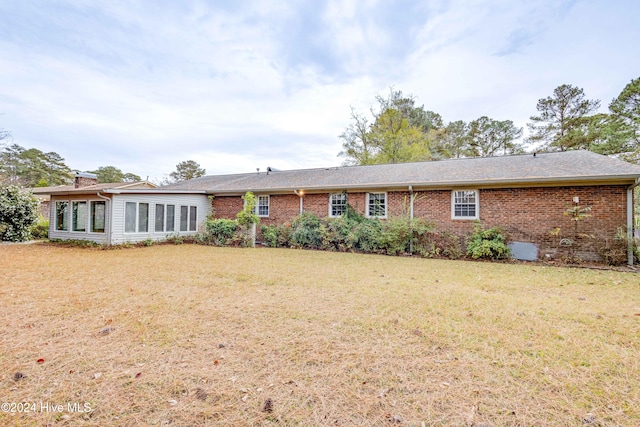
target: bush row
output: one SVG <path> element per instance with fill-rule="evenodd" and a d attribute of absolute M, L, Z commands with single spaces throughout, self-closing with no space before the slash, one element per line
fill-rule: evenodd
<path fill-rule="evenodd" d="M 391 218 L 385 221 L 364 217 L 349 207 L 344 215 L 337 218 L 319 218 L 311 213 L 305 213 L 295 218 L 290 224 L 261 226 L 262 235 L 266 245 L 272 247 L 286 247 L 335 251 L 351 251 L 392 255 L 407 254 L 417 254 L 424 257 L 442 256 L 455 259 L 463 256 L 461 239 L 452 233 L 437 231 L 433 223 L 422 219 L 411 219 L 404 217 Z M 510 254 L 505 235 L 498 227 L 484 230 L 478 222 L 473 233 L 468 240 L 467 255 L 473 258 L 500 259 L 507 258 Z"/>

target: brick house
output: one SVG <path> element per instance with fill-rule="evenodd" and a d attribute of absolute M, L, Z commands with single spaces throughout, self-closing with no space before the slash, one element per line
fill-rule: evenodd
<path fill-rule="evenodd" d="M 580 150 L 565 152 L 482 158 L 454 159 L 441 161 L 280 171 L 269 168 L 263 172 L 227 175 L 210 175 L 166 187 L 173 190 L 201 190 L 212 196 L 211 209 L 213 216 L 220 218 L 233 218 L 243 207 L 242 195 L 249 190 L 257 196 L 257 212 L 263 224 L 283 224 L 303 212 L 312 212 L 321 217 L 341 215 L 347 203 L 364 215 L 385 218 L 402 215 L 429 220 L 440 230 L 466 236 L 477 219 L 486 227 L 499 226 L 504 228 L 513 242 L 525 248 L 523 259 L 535 259 L 557 255 L 560 249 L 557 236 L 551 235 L 553 230 L 572 230 L 573 222 L 563 213 L 574 206 L 591 207 L 590 217 L 580 222 L 580 232 L 594 236 L 598 240 L 610 240 L 623 228 L 629 237 L 633 229 L 633 189 L 640 184 L 640 167 L 614 158 Z M 599 258 L 594 248 L 586 248 L 582 258 Z"/>
<path fill-rule="evenodd" d="M 91 240 L 107 244 L 166 239 L 170 236 L 196 234 L 209 214 L 219 218 L 234 218 L 243 207 L 242 195 L 251 190 L 257 197 L 257 212 L 263 224 L 284 224 L 303 212 L 312 212 L 321 217 L 341 216 L 348 204 L 364 215 L 385 219 L 400 215 L 432 221 L 437 230 L 451 232 L 463 238 L 471 232 L 475 221 L 480 220 L 485 227 L 501 226 L 508 232 L 516 258 L 535 259 L 562 254 L 561 233 L 572 233 L 574 224 L 565 214 L 567 209 L 577 206 L 590 207 L 590 217 L 580 222 L 580 232 L 594 237 L 591 242 L 612 241 L 621 229 L 631 240 L 633 229 L 633 191 L 640 183 L 640 166 L 587 151 L 566 152 L 365 166 L 353 166 L 281 171 L 269 168 L 263 172 L 207 176 L 159 188 L 141 185 L 115 186 L 104 184 L 81 185 L 50 189 L 50 238 Z M 598 255 L 594 247 L 585 245 L 580 257 L 596 259 Z M 627 260 L 634 261 L 630 248 Z M 558 229 L 563 232 L 554 236 L 551 232 Z"/>

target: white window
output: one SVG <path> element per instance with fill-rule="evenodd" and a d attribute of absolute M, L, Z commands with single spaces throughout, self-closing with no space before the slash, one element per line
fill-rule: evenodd
<path fill-rule="evenodd" d="M 269 211 L 270 197 L 267 195 L 260 195 L 262 196 L 257 196 L 256 209 L 257 215 L 260 217 L 269 217 Z"/>
<path fill-rule="evenodd" d="M 195 206 L 190 206 L 189 230 L 190 231 L 197 231 L 197 207 Z"/>
<path fill-rule="evenodd" d="M 87 214 L 87 201 L 78 201 L 72 203 L 72 231 L 77 232 L 86 232 Z"/>
<path fill-rule="evenodd" d="M 452 192 L 452 219 L 479 219 L 479 194 L 477 190 L 456 190 Z"/>
<path fill-rule="evenodd" d="M 105 231 L 106 205 L 105 201 L 90 201 L 90 231 L 94 233 L 104 233 Z"/>
<path fill-rule="evenodd" d="M 347 204 L 347 197 L 346 193 L 335 193 L 330 195 L 329 212 L 329 217 L 337 217 L 342 216 L 346 212 Z"/>
<path fill-rule="evenodd" d="M 387 218 L 387 193 L 367 193 L 367 216 L 370 217 Z"/>
<path fill-rule="evenodd" d="M 187 206 L 181 206 L 180 209 L 180 231 L 188 231 L 188 219 L 189 207 Z"/>
<path fill-rule="evenodd" d="M 144 232 L 148 232 L 149 226 L 149 204 L 147 203 L 125 202 L 125 233 Z"/>
<path fill-rule="evenodd" d="M 60 231 L 68 231 L 69 201 L 56 201 L 56 212 L 55 223 L 56 225 L 55 230 Z"/>
<path fill-rule="evenodd" d="M 166 208 L 166 231 L 169 232 L 173 232 L 175 229 L 175 205 L 167 205 Z"/>
<path fill-rule="evenodd" d="M 197 231 L 197 206 L 180 206 L 180 231 Z"/>
<path fill-rule="evenodd" d="M 155 207 L 155 232 L 163 232 L 165 227 L 164 225 L 165 205 L 163 204 L 156 204 Z"/>

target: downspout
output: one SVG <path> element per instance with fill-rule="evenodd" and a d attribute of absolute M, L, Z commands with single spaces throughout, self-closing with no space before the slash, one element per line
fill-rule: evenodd
<path fill-rule="evenodd" d="M 112 222 L 113 214 L 112 216 L 113 208 L 113 204 L 111 198 L 101 195 L 99 191 L 95 194 L 100 198 L 105 200 L 109 207 L 109 212 L 108 223 L 105 219 L 105 224 L 109 223 L 108 224 L 108 230 L 104 230 L 107 232 L 107 246 L 111 246 L 111 236 Z"/>
<path fill-rule="evenodd" d="M 299 214 L 302 215 L 303 213 L 303 206 L 304 190 L 294 190 L 294 192 L 299 198 Z"/>
<path fill-rule="evenodd" d="M 410 206 L 409 210 L 410 228 L 410 254 L 414 253 L 413 252 L 413 229 L 414 207 L 414 195 L 412 186 L 410 185 L 408 188 L 410 195 Z"/>
<path fill-rule="evenodd" d="M 635 183 L 628 187 L 627 192 L 627 236 L 628 246 L 627 250 L 628 260 L 628 265 L 632 266 L 634 263 L 634 255 L 633 251 L 634 241 L 634 235 L 633 231 L 634 219 L 633 193 L 635 188 L 640 185 L 640 178 L 637 178 Z"/>

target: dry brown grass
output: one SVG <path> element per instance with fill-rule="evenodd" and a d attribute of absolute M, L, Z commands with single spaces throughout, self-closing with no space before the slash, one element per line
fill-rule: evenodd
<path fill-rule="evenodd" d="M 231 249 L 184 245 L 107 251 L 34 245 L 0 245 L 0 397 L 2 402 L 36 402 L 36 413 L 0 413 L 0 425 L 16 426 L 279 425 L 530 426 L 572 425 L 631 426 L 640 425 L 640 281 L 639 274 L 520 265 L 463 262 L 272 249 Z M 89 403 L 90 413 L 68 412 L 67 403 Z M 40 411 L 40 402 L 65 405 L 63 413 Z M 263 412 L 266 399 L 272 399 L 273 412 Z M 17 371 L 27 376 L 15 381 Z"/>

